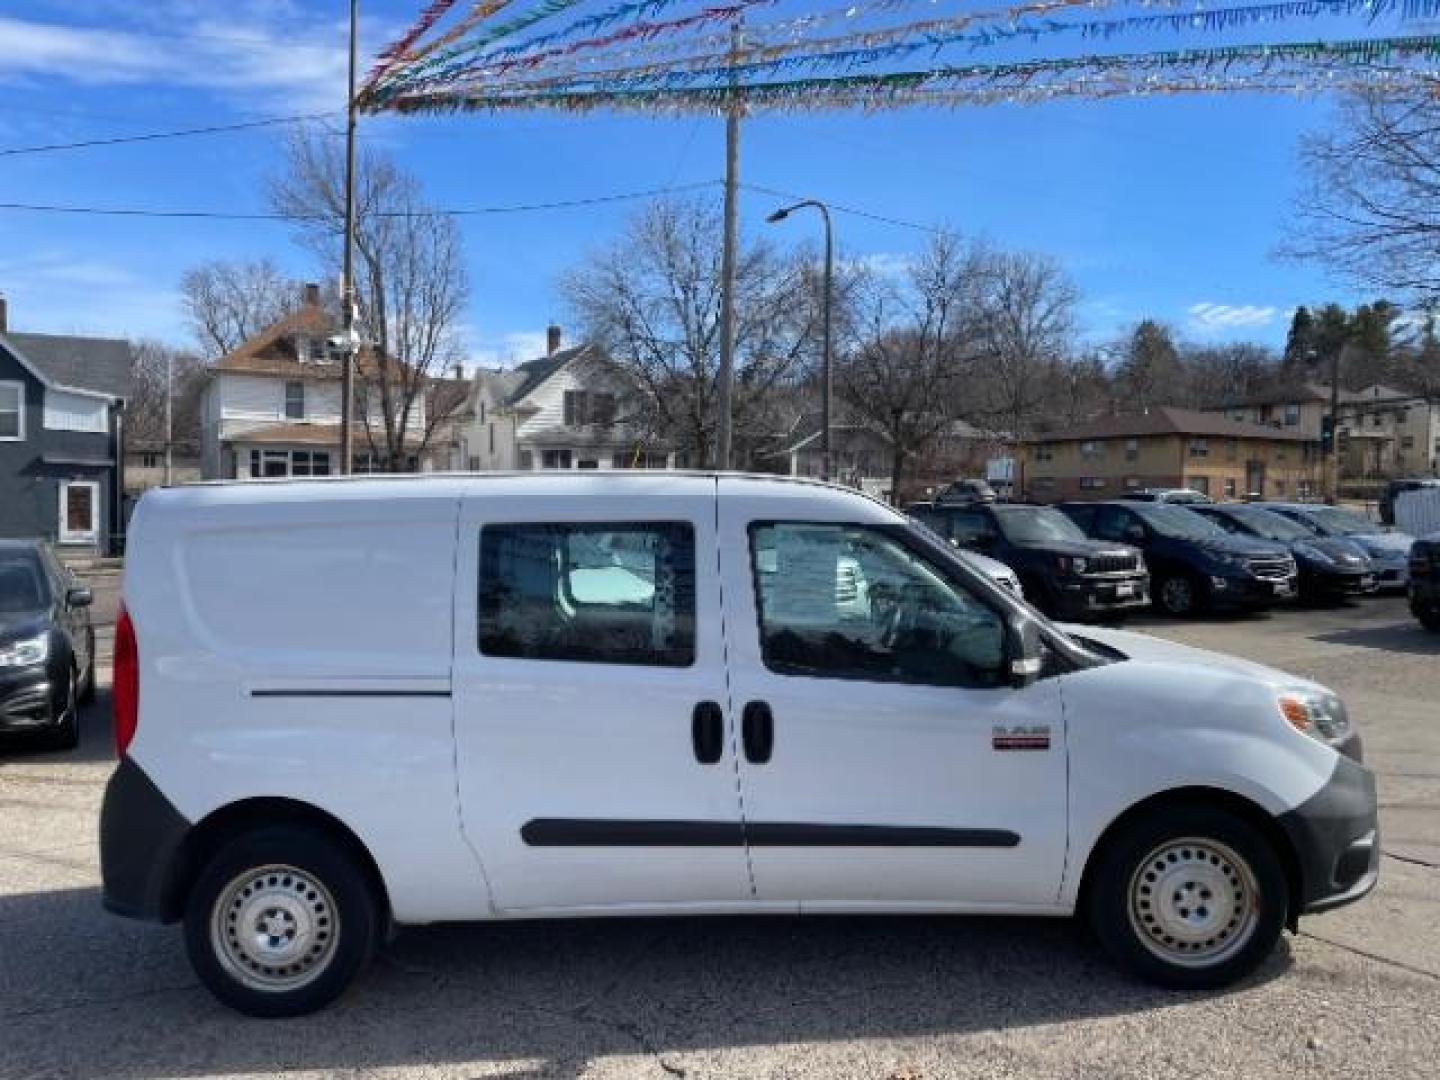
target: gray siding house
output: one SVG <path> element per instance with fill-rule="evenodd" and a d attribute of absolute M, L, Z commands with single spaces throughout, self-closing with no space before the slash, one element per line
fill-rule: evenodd
<path fill-rule="evenodd" d="M 126 341 L 16 332 L 8 330 L 5 302 L 0 298 L 0 537 L 41 537 L 78 552 L 113 554 L 124 531 L 120 444 L 123 404 L 130 391 L 131 351 Z"/>

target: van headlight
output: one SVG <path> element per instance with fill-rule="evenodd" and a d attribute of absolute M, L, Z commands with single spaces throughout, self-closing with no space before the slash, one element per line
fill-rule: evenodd
<path fill-rule="evenodd" d="M 48 634 L 42 634 L 32 638 L 22 639 L 0 646 L 0 667 L 26 667 L 45 663 L 49 657 L 50 647 L 50 639 Z"/>
<path fill-rule="evenodd" d="M 1279 709 L 1286 720 L 1298 730 L 1328 745 L 1337 745 L 1349 737 L 1352 730 L 1345 707 L 1338 696 L 1330 692 L 1298 689 L 1283 691 L 1278 698 Z"/>

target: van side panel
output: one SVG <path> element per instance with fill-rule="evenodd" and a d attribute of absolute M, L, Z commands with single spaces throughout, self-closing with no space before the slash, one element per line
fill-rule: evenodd
<path fill-rule="evenodd" d="M 458 499 L 434 488 L 386 500 L 340 497 L 309 503 L 303 486 L 275 485 L 260 499 L 237 487 L 179 489 L 147 495 L 135 517 L 124 597 L 136 629 L 141 670 L 139 728 L 129 753 L 191 824 L 242 798 L 281 797 L 308 803 L 341 820 L 365 843 L 385 879 L 395 919 L 406 923 L 483 917 L 492 911 L 481 868 L 461 836 L 456 795 L 451 698 L 452 608 Z"/>

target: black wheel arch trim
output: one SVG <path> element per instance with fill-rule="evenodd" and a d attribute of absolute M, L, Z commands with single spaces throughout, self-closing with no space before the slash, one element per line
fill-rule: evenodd
<path fill-rule="evenodd" d="M 176 882 L 186 841 L 193 825 L 181 814 L 133 759 L 123 756 L 105 788 L 100 821 L 100 857 L 103 888 L 102 901 L 107 910 L 129 917 L 170 923 L 180 916 L 176 900 Z"/>

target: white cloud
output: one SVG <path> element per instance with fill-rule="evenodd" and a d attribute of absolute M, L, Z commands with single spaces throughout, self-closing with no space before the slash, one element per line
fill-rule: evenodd
<path fill-rule="evenodd" d="M 323 19 L 294 7 L 257 0 L 236 0 L 226 6 L 226 20 L 214 19 L 214 6 L 201 15 L 182 2 L 135 5 L 127 14 L 113 13 L 106 25 L 73 25 L 0 16 L 0 81 L 59 80 L 87 86 L 144 85 L 204 89 L 242 100 L 248 108 L 307 112 L 343 109 L 347 60 L 346 27 L 329 12 Z"/>
<path fill-rule="evenodd" d="M 896 279 L 904 277 L 913 266 L 914 258 L 911 254 L 895 252 L 879 252 L 860 256 L 852 260 L 860 267 L 881 278 Z"/>
<path fill-rule="evenodd" d="M 1220 332 L 1237 328 L 1263 327 L 1273 322 L 1279 312 L 1276 306 L 1234 305 L 1209 302 L 1199 302 L 1187 308 L 1191 329 L 1200 332 Z"/>
<path fill-rule="evenodd" d="M 545 354 L 547 342 L 546 331 L 519 330 L 504 333 L 497 339 L 483 341 L 475 340 L 477 336 L 474 332 L 467 335 L 470 342 L 470 367 L 495 367 L 508 368 L 523 362 L 541 357 Z"/>

